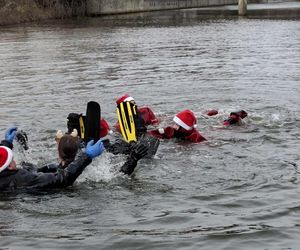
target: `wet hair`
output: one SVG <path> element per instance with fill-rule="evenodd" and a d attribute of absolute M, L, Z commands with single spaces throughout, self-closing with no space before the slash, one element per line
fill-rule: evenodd
<path fill-rule="evenodd" d="M 58 153 L 61 160 L 65 161 L 66 164 L 68 164 L 72 162 L 75 158 L 78 151 L 79 145 L 78 138 L 67 134 L 63 136 L 62 136 L 59 142 L 58 147 Z"/>

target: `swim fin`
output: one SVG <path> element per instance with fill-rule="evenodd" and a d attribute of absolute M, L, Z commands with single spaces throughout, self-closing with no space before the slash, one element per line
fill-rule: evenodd
<path fill-rule="evenodd" d="M 91 140 L 93 139 L 95 142 L 99 140 L 100 138 L 100 126 L 101 114 L 101 110 L 100 106 L 97 102 L 91 101 L 87 103 L 87 107 L 86 114 L 84 130 L 84 139 L 85 143 L 87 143 Z"/>
<path fill-rule="evenodd" d="M 117 110 L 118 120 L 120 125 L 120 129 L 123 137 L 126 142 L 129 143 L 133 141 L 133 142 L 137 142 L 136 130 L 136 126 L 135 122 L 137 115 L 136 105 L 130 102 L 122 102 L 117 106 Z"/>

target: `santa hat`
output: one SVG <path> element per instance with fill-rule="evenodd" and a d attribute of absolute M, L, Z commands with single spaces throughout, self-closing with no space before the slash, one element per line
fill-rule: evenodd
<path fill-rule="evenodd" d="M 13 153 L 11 149 L 7 147 L 3 146 L 0 146 L 0 172 L 1 172 L 7 168 L 9 166 L 13 159 Z"/>
<path fill-rule="evenodd" d="M 109 125 L 105 119 L 101 119 L 100 124 L 100 138 L 102 138 L 106 136 L 108 134 L 112 134 L 112 129 L 111 131 Z"/>
<path fill-rule="evenodd" d="M 118 105 L 122 102 L 133 101 L 134 101 L 133 97 L 132 97 L 127 94 L 126 94 L 122 96 L 116 101 L 117 106 Z"/>
<path fill-rule="evenodd" d="M 191 130 L 196 127 L 196 118 L 193 112 L 189 110 L 184 110 L 176 115 L 173 119 L 174 122 L 178 125 L 182 127 L 187 130 Z"/>

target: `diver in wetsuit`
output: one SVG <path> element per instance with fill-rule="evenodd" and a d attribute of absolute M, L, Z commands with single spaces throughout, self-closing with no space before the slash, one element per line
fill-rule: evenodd
<path fill-rule="evenodd" d="M 23 168 L 17 168 L 15 160 L 13 158 L 14 154 L 12 150 L 13 148 L 13 141 L 16 135 L 17 128 L 15 127 L 7 130 L 5 134 L 5 140 L 1 141 L 0 152 L 0 192 L 5 191 L 12 191 L 23 188 L 28 189 L 33 189 L 35 188 L 40 189 L 63 188 L 67 187 L 73 184 L 77 178 L 92 161 L 96 157 L 100 155 L 104 150 L 103 143 L 99 140 L 95 143 L 91 140 L 87 145 L 85 150 L 79 158 L 70 162 L 61 160 L 61 164 L 57 166 L 56 171 L 43 172 L 39 171 L 32 167 L 32 164 L 24 165 Z M 146 154 L 148 149 L 146 145 L 138 144 L 132 151 L 127 160 L 122 167 L 120 171 L 129 175 L 133 172 L 137 164 L 138 160 L 142 158 Z M 76 151 L 78 148 L 78 141 L 74 140 L 71 135 L 66 135 L 66 139 L 61 138 L 61 140 L 67 142 L 61 147 L 68 145 L 69 149 L 67 150 Z"/>

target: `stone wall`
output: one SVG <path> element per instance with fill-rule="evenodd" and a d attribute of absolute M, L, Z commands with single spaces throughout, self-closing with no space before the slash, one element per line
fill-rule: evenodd
<path fill-rule="evenodd" d="M 213 6 L 220 6 L 233 4 L 237 4 L 239 0 L 86 0 L 86 7 L 87 7 L 86 11 L 87 15 L 93 15 L 112 14 L 125 13 L 146 11 L 163 10 L 177 9 L 186 8 L 191 8 Z"/>

